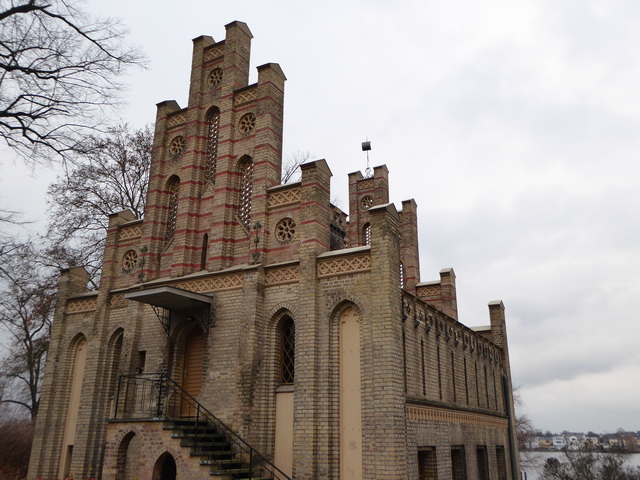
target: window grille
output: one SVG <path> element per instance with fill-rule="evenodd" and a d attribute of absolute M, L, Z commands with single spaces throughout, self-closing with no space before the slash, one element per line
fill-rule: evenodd
<path fill-rule="evenodd" d="M 507 470 L 505 450 L 504 446 L 497 446 L 495 447 L 497 470 L 497 474 L 498 480 L 507 480 Z"/>
<path fill-rule="evenodd" d="M 452 480 L 466 480 L 467 478 L 465 450 L 463 445 L 451 446 L 452 477 Z"/>
<path fill-rule="evenodd" d="M 239 209 L 239 218 L 243 225 L 248 228 L 251 221 L 251 207 L 253 183 L 253 173 L 254 165 L 252 160 L 249 158 L 240 164 L 240 168 Z"/>
<path fill-rule="evenodd" d="M 371 245 L 371 227 L 370 223 L 366 223 L 363 228 L 363 233 L 364 245 Z"/>
<path fill-rule="evenodd" d="M 490 480 L 489 470 L 487 450 L 487 446 L 476 446 L 476 453 L 478 476 L 478 480 Z"/>
<path fill-rule="evenodd" d="M 215 183 L 215 177 L 217 160 L 219 133 L 220 112 L 216 107 L 209 115 L 207 125 L 207 146 L 205 178 L 205 182 Z"/>
<path fill-rule="evenodd" d="M 281 334 L 281 384 L 293 384 L 295 376 L 295 324 L 291 318 L 287 318 L 284 323 L 284 327 Z"/>
<path fill-rule="evenodd" d="M 178 206 L 179 189 L 180 179 L 175 176 L 168 181 L 167 186 L 168 204 L 165 239 L 167 242 L 173 238 L 176 229 Z"/>
<path fill-rule="evenodd" d="M 208 235 L 206 232 L 203 236 L 201 255 L 201 270 L 205 270 L 207 263 L 208 239 Z"/>
<path fill-rule="evenodd" d="M 422 447 L 418 452 L 419 480 L 438 480 L 438 475 L 436 449 L 435 447 Z"/>

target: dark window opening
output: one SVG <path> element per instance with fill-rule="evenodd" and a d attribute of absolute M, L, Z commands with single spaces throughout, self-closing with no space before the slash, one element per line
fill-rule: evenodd
<path fill-rule="evenodd" d="M 466 463 L 464 446 L 459 445 L 457 446 L 451 446 L 451 451 L 452 480 L 467 480 Z"/>
<path fill-rule="evenodd" d="M 504 446 L 496 446 L 496 459 L 498 475 L 498 480 L 507 480 L 507 471 L 505 451 Z"/>
<path fill-rule="evenodd" d="M 421 447 L 418 452 L 418 458 L 419 480 L 438 480 L 437 462 L 436 451 L 435 447 Z"/>
<path fill-rule="evenodd" d="M 293 384 L 295 379 L 295 324 L 291 318 L 287 318 L 284 324 L 281 336 L 281 384 Z"/>
<path fill-rule="evenodd" d="M 478 480 L 489 480 L 488 458 L 487 454 L 487 450 L 486 446 L 477 446 L 476 451 L 477 462 L 478 476 Z"/>

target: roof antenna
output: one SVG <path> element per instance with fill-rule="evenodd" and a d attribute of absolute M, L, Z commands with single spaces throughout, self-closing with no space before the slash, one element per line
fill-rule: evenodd
<path fill-rule="evenodd" d="M 368 141 L 362 142 L 362 151 L 366 151 L 367 153 L 367 166 L 365 172 L 365 178 L 369 178 L 372 176 L 372 172 L 369 163 L 369 152 L 371 149 L 371 142 L 367 140 Z"/>

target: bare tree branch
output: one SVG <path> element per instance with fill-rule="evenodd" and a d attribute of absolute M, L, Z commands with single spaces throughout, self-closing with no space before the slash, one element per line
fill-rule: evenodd
<path fill-rule="evenodd" d="M 282 168 L 281 183 L 284 184 L 299 181 L 300 179 L 300 166 L 304 163 L 313 158 L 311 154 L 307 151 L 304 152 L 298 151 L 289 155 L 288 154 L 283 163 Z"/>
<path fill-rule="evenodd" d="M 0 136 L 29 164 L 46 161 L 56 152 L 66 161 L 68 153 L 74 150 L 83 137 L 101 129 L 110 110 L 120 103 L 123 86 L 119 80 L 130 66 L 143 64 L 142 57 L 137 51 L 126 46 L 122 40 L 126 32 L 122 25 L 113 19 L 95 20 L 66 0 L 0 0 Z"/>
<path fill-rule="evenodd" d="M 33 419 L 37 413 L 43 368 L 48 348 L 51 322 L 55 301 L 56 283 L 52 270 L 37 268 L 33 260 L 37 253 L 30 242 L 15 249 L 9 254 L 3 257 L 3 266 L 1 272 L 3 290 L 0 296 L 0 328 L 9 335 L 8 353 L 0 363 L 0 386 L 2 390 L 0 397 L 0 404 L 13 404 L 24 408 Z"/>
<path fill-rule="evenodd" d="M 90 272 L 92 285 L 97 287 L 109 215 L 127 209 L 131 210 L 137 218 L 141 218 L 144 211 L 153 138 L 151 127 L 133 131 L 124 125 L 110 130 L 108 135 L 103 137 L 91 137 L 81 144 L 72 158 L 73 168 L 49 187 L 50 224 L 47 236 L 49 243 L 46 260 L 49 266 L 61 268 L 71 266 L 83 266 Z"/>

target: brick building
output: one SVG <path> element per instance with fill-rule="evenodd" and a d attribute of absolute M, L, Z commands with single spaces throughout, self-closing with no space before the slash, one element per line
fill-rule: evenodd
<path fill-rule="evenodd" d="M 251 33 L 243 22 L 227 24 L 225 40 L 218 42 L 207 36 L 195 38 L 188 106 L 182 109 L 172 100 L 158 104 L 145 219 L 136 221 L 128 211 L 110 217 L 100 290 L 86 292 L 87 274 L 81 267 L 63 271 L 28 479 L 92 478 L 153 480 L 218 478 L 375 479 L 519 479 L 503 303 L 490 302 L 488 326 L 472 329 L 458 322 L 454 271 L 440 270 L 438 281 L 420 282 L 416 202 L 407 199 L 399 212 L 389 200 L 388 168 L 374 167 L 372 175 L 349 174 L 349 215 L 330 203 L 330 168 L 323 159 L 303 164 L 300 182 L 280 185 L 283 105 L 285 76 L 277 63 L 259 66 L 257 83 L 248 85 Z"/>

